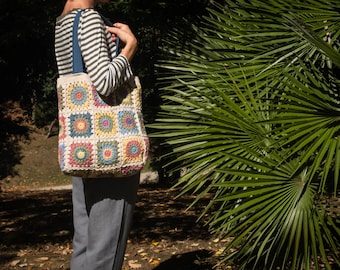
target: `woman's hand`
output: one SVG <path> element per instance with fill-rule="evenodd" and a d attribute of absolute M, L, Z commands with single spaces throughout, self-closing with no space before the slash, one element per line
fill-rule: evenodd
<path fill-rule="evenodd" d="M 129 61 L 131 61 L 137 49 L 137 40 L 134 35 L 130 29 L 128 25 L 121 23 L 116 23 L 111 27 L 107 26 L 106 28 L 112 35 L 113 40 L 115 41 L 117 36 L 118 36 L 121 42 L 125 44 L 121 52 L 121 54 L 125 56 Z"/>

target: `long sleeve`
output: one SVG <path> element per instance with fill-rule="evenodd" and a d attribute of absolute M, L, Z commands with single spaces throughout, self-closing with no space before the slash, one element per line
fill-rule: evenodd
<path fill-rule="evenodd" d="M 79 41 L 86 70 L 97 90 L 101 95 L 107 96 L 125 81 L 126 81 L 133 75 L 128 61 L 122 54 L 117 57 L 114 57 L 117 49 L 110 33 L 106 30 L 101 17 L 97 12 L 91 10 L 82 14 L 80 23 L 79 34 Z"/>
<path fill-rule="evenodd" d="M 85 68 L 98 92 L 102 95 L 107 96 L 111 93 L 124 82 L 129 80 L 133 75 L 130 65 L 125 56 L 121 55 L 115 56 L 117 49 L 110 33 L 105 29 L 105 25 L 100 15 L 94 9 L 88 9 L 83 12 L 79 22 L 78 33 L 78 38 Z M 55 47 L 59 76 L 66 75 L 72 73 L 72 29 L 74 17 L 78 11 L 76 10 L 57 19 L 55 37 Z"/>

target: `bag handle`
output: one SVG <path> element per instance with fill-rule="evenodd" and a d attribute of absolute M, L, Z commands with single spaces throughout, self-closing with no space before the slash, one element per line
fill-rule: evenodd
<path fill-rule="evenodd" d="M 84 65 L 78 40 L 78 29 L 80 18 L 84 10 L 79 10 L 81 11 L 78 11 L 75 17 L 73 25 L 72 44 L 72 65 L 73 63 L 72 73 L 80 73 L 84 72 Z M 119 39 L 117 36 L 116 41 L 116 58 L 119 54 Z M 102 18 L 107 25 L 112 25 L 112 24 L 108 19 L 101 15 Z"/>

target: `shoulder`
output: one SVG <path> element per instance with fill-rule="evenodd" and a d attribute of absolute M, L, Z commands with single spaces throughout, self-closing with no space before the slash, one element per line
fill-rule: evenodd
<path fill-rule="evenodd" d="M 81 12 L 80 23 L 98 23 L 102 24 L 103 20 L 101 16 L 96 10 L 92 9 L 83 9 L 85 10 L 78 9 L 74 9 L 64 15 L 57 17 L 56 21 L 56 25 L 58 26 L 73 23 L 75 17 L 78 12 Z"/>
<path fill-rule="evenodd" d="M 84 23 L 102 24 L 104 24 L 103 20 L 101 16 L 98 12 L 93 9 L 85 9 L 82 14 L 81 19 Z"/>

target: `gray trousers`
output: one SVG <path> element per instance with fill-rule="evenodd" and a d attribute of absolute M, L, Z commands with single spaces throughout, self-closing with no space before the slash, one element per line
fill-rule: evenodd
<path fill-rule="evenodd" d="M 72 189 L 73 212 L 74 233 L 73 242 L 73 252 L 71 262 L 71 270 L 120 270 L 123 264 L 125 251 L 132 220 L 133 211 L 137 197 L 137 193 L 140 174 L 124 178 L 107 178 L 85 179 L 78 177 L 72 177 L 73 191 Z"/>

